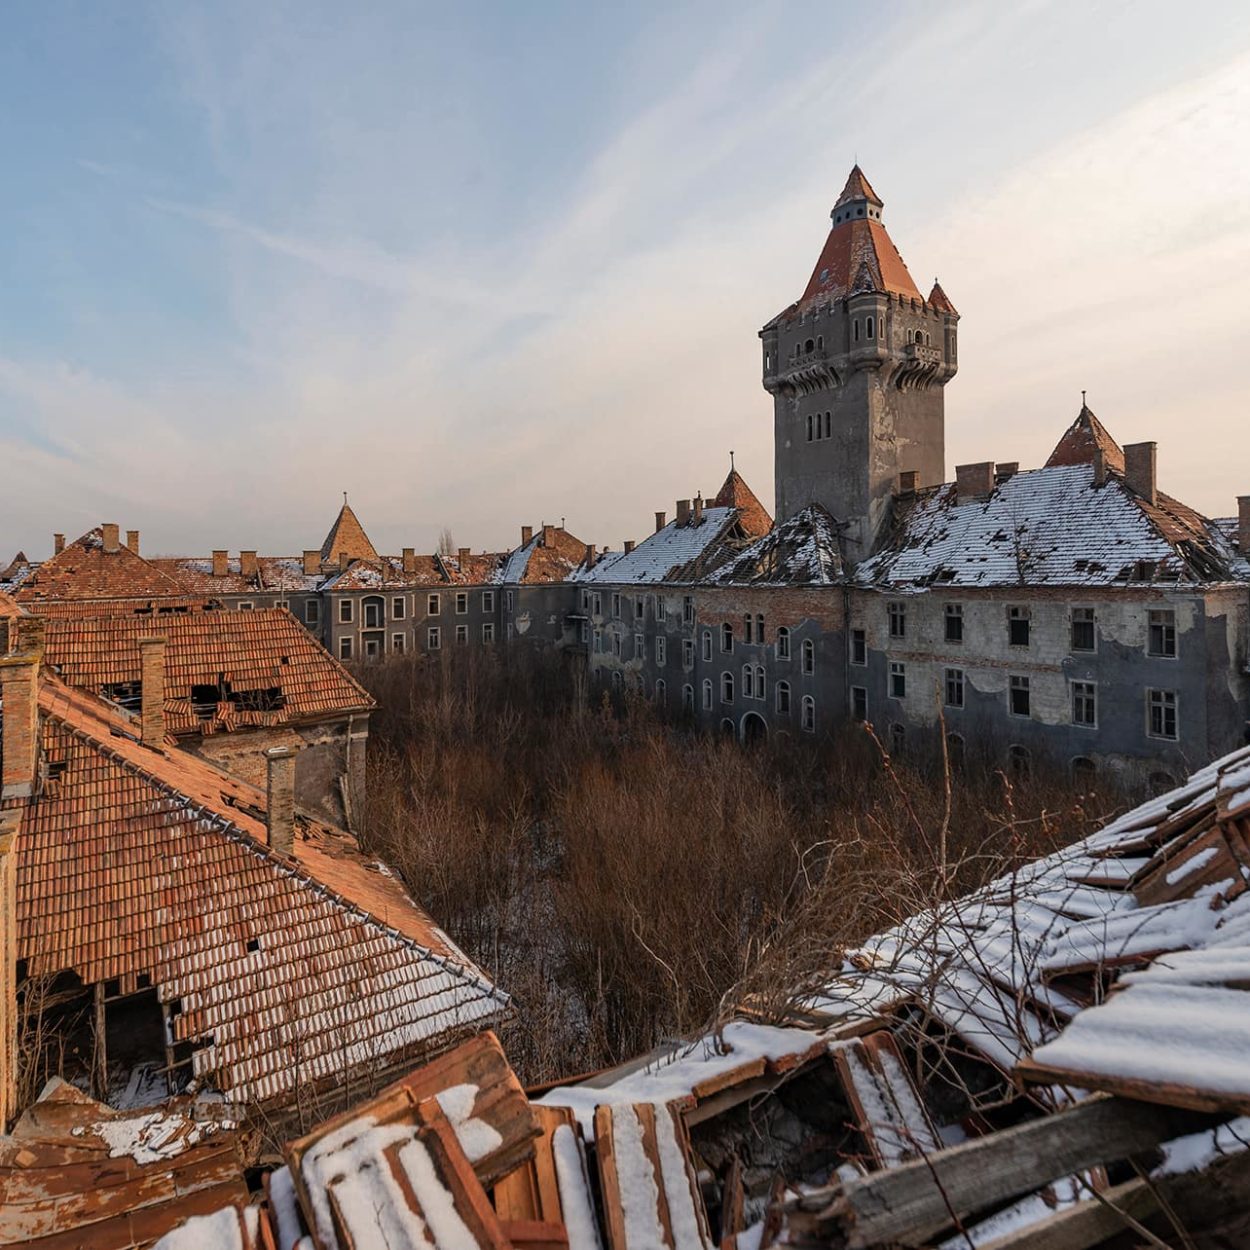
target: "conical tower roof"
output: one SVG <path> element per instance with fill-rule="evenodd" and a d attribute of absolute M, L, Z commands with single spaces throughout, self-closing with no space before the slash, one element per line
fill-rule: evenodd
<path fill-rule="evenodd" d="M 710 505 L 714 507 L 732 507 L 738 510 L 740 523 L 744 531 L 751 537 L 757 537 L 770 532 L 773 523 L 771 516 L 735 468 L 731 468 L 730 472 Z"/>
<path fill-rule="evenodd" d="M 840 207 L 854 200 L 864 199 L 879 207 L 883 206 L 883 202 L 874 190 L 859 166 L 855 164 L 837 201 L 835 207 Z"/>
<path fill-rule="evenodd" d="M 322 546 L 320 555 L 323 561 L 345 563 L 355 559 L 378 560 L 378 554 L 353 511 L 344 497 L 343 505 Z"/>
<path fill-rule="evenodd" d="M 927 301 L 931 307 L 943 312 L 958 315 L 954 306 L 939 283 L 936 278 Z"/>
<path fill-rule="evenodd" d="M 1101 451 L 1107 468 L 1122 474 L 1124 470 L 1124 454 L 1122 449 L 1084 402 L 1074 423 L 1067 429 L 1050 455 L 1045 467 L 1067 466 L 1080 464 L 1093 463 L 1097 452 Z"/>

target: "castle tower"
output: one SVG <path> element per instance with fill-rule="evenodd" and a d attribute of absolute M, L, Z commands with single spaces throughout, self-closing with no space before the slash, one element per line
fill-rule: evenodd
<path fill-rule="evenodd" d="M 887 523 L 901 473 L 916 472 L 919 487 L 944 481 L 944 384 L 956 373 L 956 311 L 936 281 L 927 300 L 922 297 L 880 219 L 883 203 L 856 165 L 833 209 L 830 232 L 803 296 L 761 329 L 764 387 L 774 398 L 776 519 L 780 523 L 814 501 L 823 505 L 844 525 L 845 557 L 853 563 L 871 554 Z"/>

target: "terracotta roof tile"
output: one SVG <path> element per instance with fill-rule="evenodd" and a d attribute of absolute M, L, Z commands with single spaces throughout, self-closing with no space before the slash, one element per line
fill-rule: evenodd
<path fill-rule="evenodd" d="M 566 581 L 574 571 L 584 564 L 588 550 L 587 545 L 560 526 L 549 526 L 538 530 L 530 541 L 510 553 L 501 573 L 501 580 L 508 584 L 550 584 Z"/>
<path fill-rule="evenodd" d="M 321 548 L 322 560 L 342 564 L 351 559 L 376 560 L 378 554 L 359 521 L 345 499 L 344 503 Z"/>
<path fill-rule="evenodd" d="M 799 303 L 800 307 L 823 301 L 841 299 L 852 293 L 865 268 L 870 277 L 869 290 L 877 290 L 920 300 L 922 296 L 884 226 L 877 220 L 854 219 L 833 226 Z"/>
<path fill-rule="evenodd" d="M 96 598 L 160 597 L 185 595 L 184 587 L 154 564 L 133 552 L 122 543 L 114 552 L 105 552 L 102 527 L 97 527 L 65 547 L 63 551 L 44 562 L 20 583 L 15 595 L 19 602 Z"/>
<path fill-rule="evenodd" d="M 927 301 L 931 307 L 943 312 L 958 316 L 957 311 L 936 278 Z"/>
<path fill-rule="evenodd" d="M 835 208 L 850 201 L 863 198 L 868 200 L 879 207 L 883 206 L 883 202 L 875 192 L 858 164 L 854 164 L 845 185 L 835 204 Z"/>
<path fill-rule="evenodd" d="M 738 520 L 746 537 L 757 538 L 769 532 L 773 525 L 772 517 L 736 469 L 732 469 L 710 505 L 716 507 L 731 507 L 738 510 Z"/>
<path fill-rule="evenodd" d="M 1124 472 L 1124 455 L 1120 446 L 1088 407 L 1084 405 L 1074 422 L 1065 432 L 1047 460 L 1046 467 L 1051 467 L 1093 463 L 1097 452 L 1102 451 L 1105 463 L 1108 468 L 1120 473 Z"/>

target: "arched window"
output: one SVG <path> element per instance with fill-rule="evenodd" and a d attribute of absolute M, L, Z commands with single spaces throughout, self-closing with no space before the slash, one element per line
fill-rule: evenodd
<path fill-rule="evenodd" d="M 721 677 L 721 701 L 724 703 L 732 703 L 734 700 L 734 678 L 733 674 L 729 672 L 724 672 Z"/>
<path fill-rule="evenodd" d="M 807 441 L 813 441 L 813 419 L 812 414 L 808 414 L 806 419 L 807 423 Z"/>
<path fill-rule="evenodd" d="M 823 350 L 823 335 L 819 335 L 816 340 L 817 350 Z"/>
<path fill-rule="evenodd" d="M 806 675 L 810 675 L 814 673 L 815 654 L 814 642 L 810 639 L 805 639 L 802 645 L 802 672 Z"/>
<path fill-rule="evenodd" d="M 754 619 L 751 613 L 747 613 L 744 617 L 744 641 L 748 644 L 752 643 L 753 639 L 753 631 Z"/>
<path fill-rule="evenodd" d="M 964 738 L 959 733 L 949 733 L 946 738 L 947 757 L 950 767 L 954 771 L 962 771 L 965 765 L 966 751 Z"/>
<path fill-rule="evenodd" d="M 903 751 L 905 744 L 906 736 L 905 725 L 895 722 L 890 725 L 890 733 L 891 749 L 896 755 Z"/>
<path fill-rule="evenodd" d="M 1008 756 L 1009 767 L 1012 775 L 1019 779 L 1027 779 L 1030 774 L 1031 762 L 1029 752 L 1025 747 L 1013 744 L 1009 747 Z"/>
<path fill-rule="evenodd" d="M 721 648 L 724 653 L 732 653 L 733 647 L 733 629 L 732 624 L 725 622 L 721 626 L 722 638 Z"/>
<path fill-rule="evenodd" d="M 755 698 L 762 700 L 766 698 L 766 683 L 765 670 L 762 665 L 755 666 Z"/>
<path fill-rule="evenodd" d="M 666 704 L 666 682 L 662 678 L 656 680 L 655 687 L 655 699 L 656 703 L 662 706 Z"/>
<path fill-rule="evenodd" d="M 824 430 L 825 438 L 831 438 L 831 412 L 826 412 L 824 415 Z"/>
<path fill-rule="evenodd" d="M 614 670 L 611 675 L 611 682 L 614 690 L 620 691 L 623 686 L 623 678 L 622 673 L 618 670 Z"/>
<path fill-rule="evenodd" d="M 1071 764 L 1072 779 L 1075 784 L 1083 786 L 1091 785 L 1096 778 L 1097 770 L 1095 762 L 1087 757 L 1079 756 L 1072 759 Z"/>
<path fill-rule="evenodd" d="M 763 614 L 757 614 L 756 619 L 756 633 L 755 637 L 757 643 L 762 644 L 765 642 L 765 635 L 764 618 Z"/>
<path fill-rule="evenodd" d="M 736 738 L 737 734 L 735 725 L 732 719 L 726 718 L 721 721 L 721 731 L 723 735 L 732 738 Z"/>
<path fill-rule="evenodd" d="M 870 316 L 866 318 L 865 328 L 867 339 L 875 339 L 875 321 L 874 317 Z"/>
<path fill-rule="evenodd" d="M 804 696 L 802 703 L 802 729 L 807 732 L 815 732 L 816 723 L 815 718 L 815 702 L 813 696 Z"/>
<path fill-rule="evenodd" d="M 790 641 L 790 632 L 788 627 L 779 627 L 777 631 L 776 644 L 776 658 L 787 660 L 791 658 Z"/>
<path fill-rule="evenodd" d="M 744 698 L 752 698 L 754 693 L 753 669 L 750 664 L 744 664 L 742 670 L 742 693 Z"/>
<path fill-rule="evenodd" d="M 775 695 L 775 704 L 777 713 L 785 715 L 790 714 L 790 687 L 788 682 L 782 680 L 776 684 Z"/>
<path fill-rule="evenodd" d="M 853 323 L 853 341 L 858 342 L 860 338 L 860 323 L 858 319 L 855 319 Z"/>
<path fill-rule="evenodd" d="M 685 684 L 682 690 L 682 706 L 684 711 L 692 713 L 695 709 L 695 695 L 693 685 Z"/>
<path fill-rule="evenodd" d="M 705 679 L 702 684 L 703 706 L 704 710 L 711 710 L 713 706 L 714 696 L 714 689 L 712 679 Z"/>
<path fill-rule="evenodd" d="M 804 350 L 808 353 L 812 352 L 814 348 L 814 344 L 813 340 L 809 338 L 810 339 L 806 340 Z"/>

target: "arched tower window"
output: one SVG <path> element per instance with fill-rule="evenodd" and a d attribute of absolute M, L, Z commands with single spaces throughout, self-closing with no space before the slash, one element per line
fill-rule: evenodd
<path fill-rule="evenodd" d="M 875 335 L 875 322 L 874 317 L 870 316 L 866 318 L 866 339 L 874 339 Z"/>

